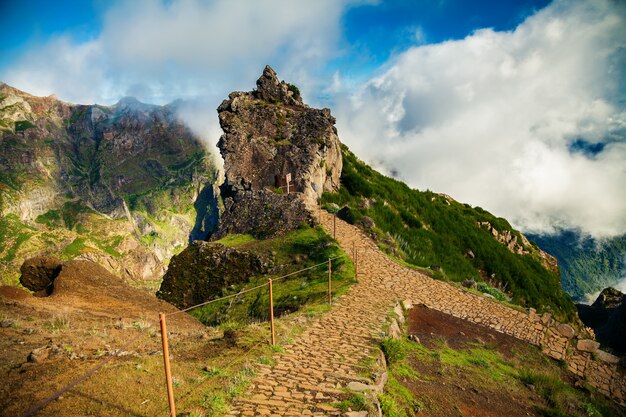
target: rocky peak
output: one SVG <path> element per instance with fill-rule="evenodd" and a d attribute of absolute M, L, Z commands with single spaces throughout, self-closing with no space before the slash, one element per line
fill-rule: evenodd
<path fill-rule="evenodd" d="M 304 104 L 300 96 L 299 90 L 293 85 L 279 80 L 275 71 L 268 65 L 264 69 L 263 73 L 260 78 L 256 81 L 257 89 L 254 93 L 254 96 L 259 99 L 271 103 L 281 103 L 289 105 L 304 106 Z"/>
<path fill-rule="evenodd" d="M 257 83 L 257 90 L 252 92 L 233 92 L 218 108 L 220 124 L 224 133 L 217 144 L 224 160 L 225 182 L 222 187 L 226 210 L 222 219 L 221 234 L 229 232 L 257 234 L 251 223 L 272 224 L 253 217 L 259 214 L 280 213 L 275 207 L 280 206 L 292 212 L 276 216 L 291 219 L 295 222 L 300 222 L 310 214 L 303 211 L 296 215 L 304 206 L 310 211 L 314 209 L 321 194 L 338 190 L 342 166 L 340 143 L 330 110 L 310 108 L 302 103 L 296 88 L 278 79 L 273 69 L 267 65 Z M 276 226 L 276 230 L 265 230 L 261 235 L 271 235 L 295 225 Z M 291 177 L 289 194 L 286 193 L 287 178 Z M 230 220 L 240 223 L 239 227 L 234 227 Z M 251 211 L 242 214 L 243 206 Z M 290 205 L 290 210 L 284 204 Z"/>
<path fill-rule="evenodd" d="M 608 287 L 603 290 L 599 295 L 593 304 L 593 307 L 609 309 L 612 308 L 618 308 L 624 301 L 626 297 L 623 293 L 616 289 L 612 287 Z"/>

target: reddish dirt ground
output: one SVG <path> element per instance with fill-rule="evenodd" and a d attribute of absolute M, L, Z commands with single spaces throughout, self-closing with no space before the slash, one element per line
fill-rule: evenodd
<path fill-rule="evenodd" d="M 535 406 L 543 404 L 543 399 L 521 384 L 511 384 L 503 389 L 503 382 L 495 382 L 483 377 L 479 377 L 469 369 L 447 366 L 438 361 L 424 361 L 412 360 L 411 365 L 423 377 L 421 381 L 404 381 L 404 385 L 425 404 L 425 410 L 419 412 L 417 416 L 455 417 L 459 416 L 494 417 L 539 416 Z M 421 306 L 417 306 L 411 310 L 409 318 L 409 333 L 417 336 L 425 347 L 432 349 L 441 346 L 442 340 L 452 349 L 461 350 L 477 343 L 493 347 L 508 360 L 535 348 L 519 340 L 484 327 Z"/>

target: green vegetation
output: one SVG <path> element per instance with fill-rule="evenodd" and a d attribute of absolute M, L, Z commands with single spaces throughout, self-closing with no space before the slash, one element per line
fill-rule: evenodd
<path fill-rule="evenodd" d="M 219 243 L 231 247 L 236 247 L 253 242 L 256 242 L 256 239 L 252 235 L 246 234 L 232 234 L 228 235 L 221 239 L 216 241 L 215 243 Z"/>
<path fill-rule="evenodd" d="M 543 372 L 535 370 L 523 369 L 517 373 L 516 377 L 527 386 L 532 386 L 539 395 L 546 400 L 548 406 L 541 410 L 545 416 L 564 417 L 569 416 L 573 404 L 579 409 L 583 410 L 585 415 L 593 417 L 612 416 L 617 416 L 614 409 L 605 401 L 585 398 L 584 393 L 590 393 L 594 389 L 587 386 L 583 392 L 575 389 L 561 380 L 555 373 Z"/>
<path fill-rule="evenodd" d="M 376 223 L 372 230 L 382 249 L 409 264 L 429 271 L 432 277 L 456 281 L 471 279 L 489 283 L 490 288 L 497 287 L 511 297 L 513 302 L 525 306 L 532 306 L 541 311 L 549 310 L 559 319 L 575 320 L 575 308 L 569 297 L 561 290 L 558 273 L 544 267 L 535 247 L 523 247 L 532 253 L 528 255 L 514 254 L 494 238 L 486 228 L 480 226 L 479 222 L 488 222 L 501 233 L 508 231 L 521 243 L 521 236 L 505 219 L 496 217 L 481 208 L 459 203 L 445 196 L 429 191 L 411 190 L 406 184 L 378 173 L 357 158 L 344 146 L 342 150 L 343 155 L 342 188 L 335 194 L 323 194 L 322 203 L 330 210 L 334 204 L 341 206 L 347 205 L 350 209 L 347 220 L 356 224 L 368 224 L 362 220 L 367 216 Z"/>
<path fill-rule="evenodd" d="M 22 132 L 26 130 L 27 129 L 37 127 L 33 123 L 27 120 L 24 120 L 20 121 L 16 121 L 15 124 L 15 132 Z"/>
<path fill-rule="evenodd" d="M 35 219 L 36 223 L 45 225 L 49 227 L 55 227 L 61 225 L 61 215 L 59 210 L 50 209 L 45 213 L 40 215 Z"/>
<path fill-rule="evenodd" d="M 332 260 L 332 278 L 333 296 L 337 296 L 345 292 L 354 281 L 354 268 L 352 263 L 343 253 L 337 244 L 319 227 L 302 226 L 301 228 L 286 235 L 273 239 L 256 241 L 245 235 L 237 235 L 225 238 L 218 242 L 232 246 L 245 245 L 246 249 L 266 256 L 272 254 L 275 267 L 270 275 L 251 277 L 247 283 L 234 285 L 224 292 L 224 296 L 234 294 L 247 289 L 265 284 L 270 277 L 275 281 L 273 285 L 274 311 L 276 316 L 294 312 L 306 306 L 305 312 L 314 312 L 315 304 L 325 302 L 327 298 L 327 287 L 328 279 L 326 261 L 330 258 L 340 257 Z M 205 323 L 213 325 L 230 322 L 245 323 L 269 319 L 269 294 L 266 287 L 227 300 L 216 302 L 194 310 L 190 313 Z M 314 266 L 318 266 L 282 279 L 282 276 Z"/>
<path fill-rule="evenodd" d="M 8 215 L 0 217 L 0 261 L 4 263 L 9 263 L 15 258 L 18 248 L 32 236 L 35 229 L 21 222 L 17 216 L 13 214 L 8 214 Z"/>
<path fill-rule="evenodd" d="M 542 416 L 618 416 L 619 409 L 588 385 L 581 391 L 564 382 L 567 372 L 557 362 L 547 358 L 535 346 L 527 346 L 520 350 L 513 350 L 510 358 L 504 358 L 494 345 L 478 343 L 469 343 L 460 348 L 452 349 L 442 339 L 431 348 L 405 339 L 400 340 L 386 339 L 380 344 L 389 363 L 389 381 L 384 392 L 379 398 L 384 416 L 412 416 L 418 411 L 438 406 L 434 404 L 426 404 L 424 399 L 414 397 L 415 388 L 411 391 L 412 383 L 417 381 L 425 383 L 433 377 L 421 375 L 412 368 L 413 364 L 425 364 L 425 369 L 434 369 L 426 364 L 434 364 L 438 369 L 436 379 L 445 381 L 463 378 L 469 385 L 482 391 L 490 389 L 505 389 L 515 393 L 523 390 L 532 390 L 547 402 L 535 405 Z"/>
<path fill-rule="evenodd" d="M 62 255 L 65 258 L 70 259 L 75 257 L 79 255 L 89 248 L 90 249 L 92 248 L 85 244 L 87 238 L 76 238 L 71 244 L 64 248 Z"/>
<path fill-rule="evenodd" d="M 301 94 L 299 89 L 296 85 L 292 84 L 288 84 L 288 90 L 294 93 L 294 98 L 299 99 L 301 98 Z"/>
<path fill-rule="evenodd" d="M 365 396 L 358 394 L 351 394 L 350 397 L 340 402 L 332 404 L 335 407 L 344 412 L 350 411 L 374 411 L 373 407 L 370 403 Z"/>
<path fill-rule="evenodd" d="M 7 173 L 0 172 L 0 184 L 3 184 L 7 186 L 15 191 L 19 191 L 20 187 L 20 183 L 16 177 L 14 175 Z"/>
<path fill-rule="evenodd" d="M 80 201 L 69 201 L 64 203 L 61 210 L 61 216 L 63 219 L 64 224 L 67 229 L 70 230 L 74 229 L 79 220 L 79 215 L 83 213 L 94 213 L 94 211 L 86 206 Z"/>
<path fill-rule="evenodd" d="M 584 300 L 586 294 L 593 294 L 609 286 L 613 286 L 624 277 L 624 270 L 626 266 L 626 235 L 601 240 L 597 240 L 587 236 L 583 236 L 578 232 L 569 230 L 553 235 L 539 235 L 529 236 L 543 249 L 557 258 L 561 273 L 561 280 L 564 290 L 575 299 Z"/>

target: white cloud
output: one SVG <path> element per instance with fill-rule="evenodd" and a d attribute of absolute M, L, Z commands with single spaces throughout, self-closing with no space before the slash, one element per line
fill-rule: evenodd
<path fill-rule="evenodd" d="M 121 1 L 114 3 L 105 16 L 101 33 L 94 39 L 80 43 L 72 42 L 70 34 L 62 35 L 26 52 L 22 58 L 0 76 L 7 83 L 35 95 L 55 94 L 64 100 L 80 103 L 112 104 L 124 96 L 133 95 L 146 102 L 164 104 L 180 98 L 191 99 L 189 103 L 180 109 L 180 117 L 209 144 L 211 151 L 221 132 L 217 120 L 216 106 L 233 90 L 250 90 L 266 64 L 272 65 L 282 77 L 298 84 L 305 98 L 323 82 L 314 75 L 334 56 L 341 38 L 341 15 L 352 0 L 320 0 L 295 3 L 289 0 L 213 0 L 176 0 L 170 1 L 146 0 L 142 1 Z"/>
<path fill-rule="evenodd" d="M 609 1 L 557 1 L 526 20 L 512 32 L 498 32 L 488 29 L 480 30 L 462 40 L 414 47 L 394 58 L 386 72 L 368 82 L 355 94 L 338 97 L 337 116 L 340 137 L 361 157 L 398 170 L 402 179 L 414 186 L 447 193 L 460 200 L 481 206 L 513 221 L 517 226 L 529 231 L 548 232 L 557 226 L 576 227 L 595 236 L 605 236 L 626 232 L 626 112 L 624 107 L 626 27 L 624 7 Z M 569 149 L 577 138 L 592 144 L 606 141 L 603 151 L 594 156 Z"/>

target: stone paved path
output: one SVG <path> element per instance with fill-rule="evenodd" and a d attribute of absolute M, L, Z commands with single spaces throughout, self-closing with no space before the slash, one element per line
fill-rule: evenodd
<path fill-rule="evenodd" d="M 259 371 L 246 394 L 234 401 L 230 416 L 268 416 L 341 415 L 331 404 L 345 398 L 347 384 L 353 381 L 365 382 L 360 375 L 365 370 L 360 363 L 369 358 L 392 308 L 400 300 L 408 299 L 415 304 L 422 303 L 429 307 L 476 323 L 480 323 L 536 344 L 541 341 L 543 331 L 535 330 L 528 314 L 514 310 L 481 296 L 469 293 L 443 282 L 434 280 L 417 271 L 397 264 L 379 250 L 372 240 L 355 227 L 337 219 L 336 224 L 336 238 L 346 253 L 352 256 L 353 243 L 359 252 L 359 280 L 345 296 L 335 302 L 330 312 L 324 315 L 287 347 L 284 353 L 277 354 L 275 367 L 259 365 Z M 333 215 L 322 212 L 322 224 L 332 236 L 333 230 Z"/>

